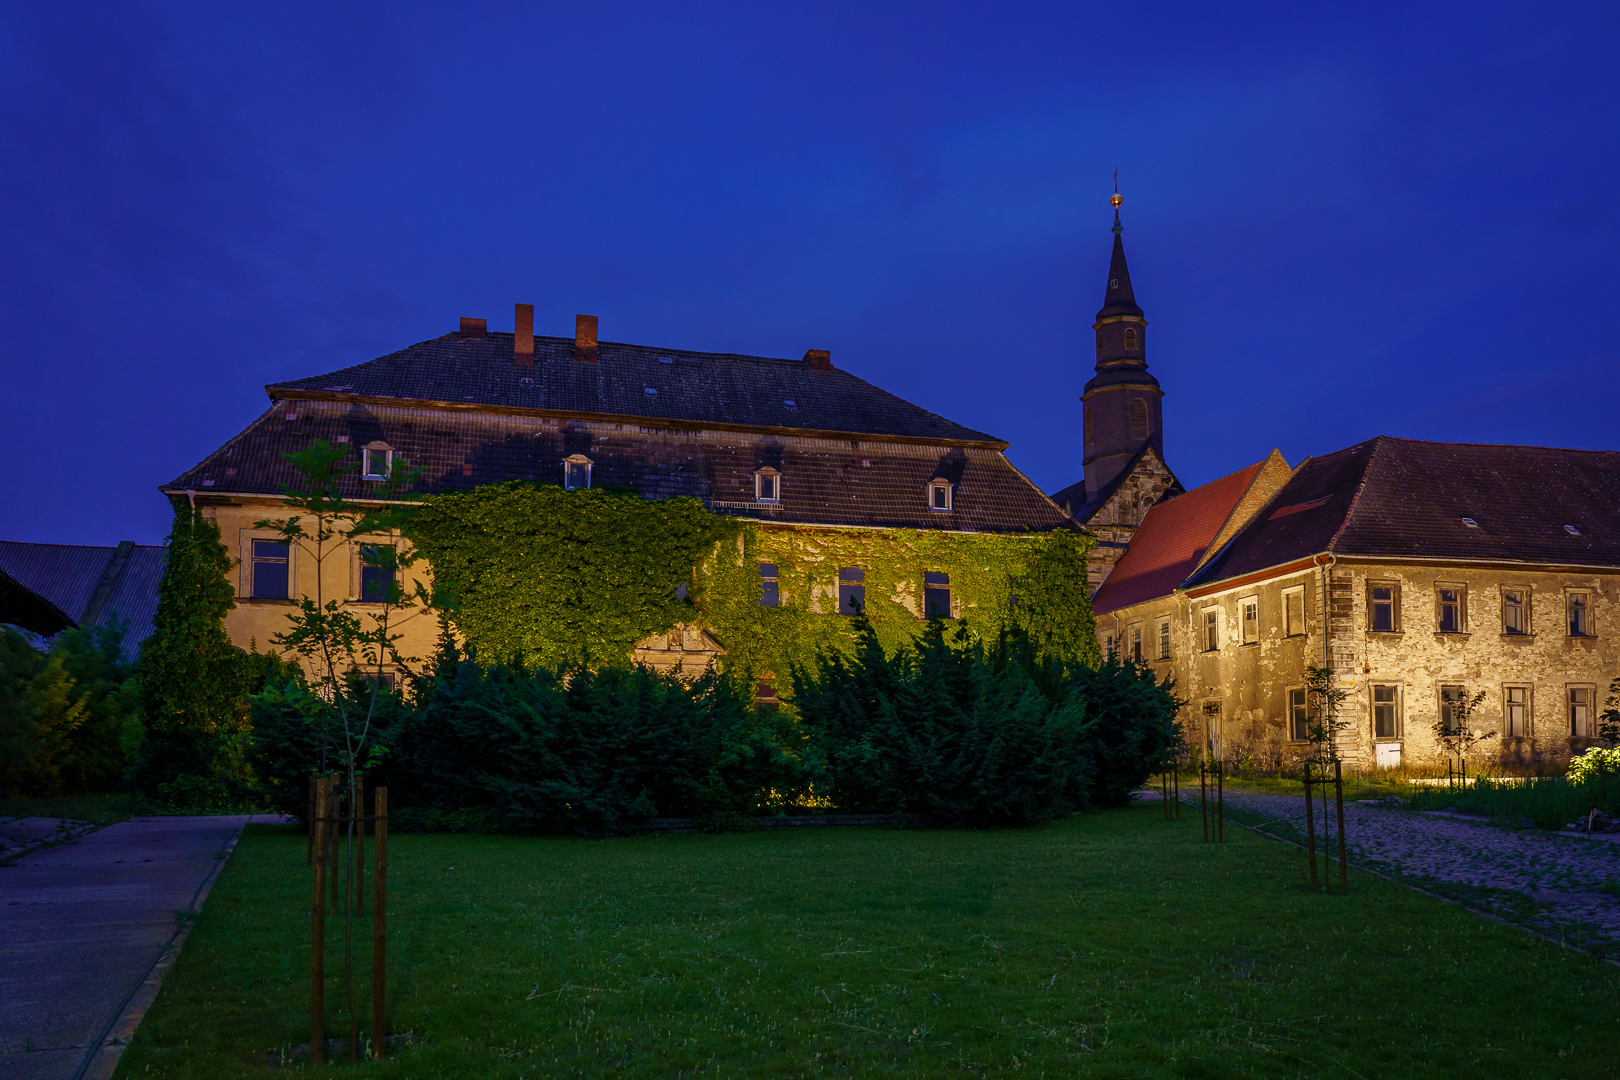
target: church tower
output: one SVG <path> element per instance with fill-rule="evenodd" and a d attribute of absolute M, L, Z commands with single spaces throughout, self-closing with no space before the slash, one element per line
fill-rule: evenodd
<path fill-rule="evenodd" d="M 1148 372 L 1145 349 L 1146 316 L 1135 300 L 1123 247 L 1119 208 L 1124 200 L 1116 192 L 1110 200 L 1115 209 L 1114 239 L 1103 304 L 1096 317 L 1096 375 L 1086 384 L 1081 400 L 1083 404 L 1084 468 L 1085 503 L 1092 503 L 1124 472 L 1138 453 L 1148 446 L 1163 460 L 1162 391 L 1156 378 Z"/>

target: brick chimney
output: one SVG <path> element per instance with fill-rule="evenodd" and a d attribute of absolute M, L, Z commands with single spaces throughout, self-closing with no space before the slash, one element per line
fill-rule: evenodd
<path fill-rule="evenodd" d="M 486 332 L 486 320 L 482 318 L 460 317 L 460 337 L 464 339 L 480 339 L 484 337 Z"/>
<path fill-rule="evenodd" d="M 806 352 L 804 359 L 808 366 L 815 370 L 831 370 L 830 350 L 823 350 L 811 349 Z"/>
<path fill-rule="evenodd" d="M 514 326 L 514 365 L 522 367 L 532 367 L 534 362 L 533 320 L 534 316 L 533 305 L 519 303 L 515 305 Z"/>
<path fill-rule="evenodd" d="M 577 360 L 596 362 L 598 354 L 598 317 L 590 315 L 577 314 L 574 353 Z"/>

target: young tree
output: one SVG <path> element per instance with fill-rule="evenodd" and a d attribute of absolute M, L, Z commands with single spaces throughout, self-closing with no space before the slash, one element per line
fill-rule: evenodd
<path fill-rule="evenodd" d="M 1606 748 L 1613 749 L 1620 745 L 1620 674 L 1610 682 L 1604 710 L 1599 715 L 1598 739 Z"/>
<path fill-rule="evenodd" d="M 1337 746 L 1339 733 L 1349 726 L 1349 721 L 1340 718 L 1340 713 L 1348 692 L 1338 687 L 1332 668 L 1307 666 L 1305 686 L 1307 696 L 1307 740 L 1313 748 L 1305 763 L 1325 769 L 1338 759 Z"/>
<path fill-rule="evenodd" d="M 1470 752 L 1481 742 L 1495 736 L 1496 732 L 1475 731 L 1471 724 L 1471 718 L 1486 697 L 1486 692 L 1482 690 L 1469 697 L 1464 692 L 1458 697 L 1444 702 L 1439 718 L 1432 727 L 1437 741 L 1447 755 L 1458 757 L 1466 768 Z"/>
<path fill-rule="evenodd" d="M 362 813 L 360 777 L 374 747 L 372 738 L 379 704 L 391 681 L 414 677 L 410 666 L 420 661 L 400 653 L 398 624 L 416 608 L 434 600 L 419 582 L 411 594 L 402 585 L 402 572 L 416 563 L 418 556 L 403 544 L 401 530 L 414 511 L 415 472 L 401 457 L 392 457 L 388 477 L 363 504 L 344 496 L 344 478 L 351 468 L 350 451 L 319 438 L 304 450 L 285 455 L 300 475 L 299 485 L 282 490 L 287 505 L 297 512 L 287 517 L 256 522 L 256 527 L 275 530 L 314 572 L 297 576 L 297 581 L 313 581 L 313 593 L 303 593 L 286 629 L 270 638 L 273 646 L 303 658 L 305 673 L 327 714 L 312 719 L 320 736 L 320 770 L 339 769 L 355 818 Z M 352 819 L 343 840 L 349 856 L 343 860 L 345 986 L 352 1023 L 354 1011 L 352 932 L 355 827 Z M 361 568 L 360 599 L 375 606 L 361 616 L 349 608 L 346 597 L 328 597 L 326 563 L 335 558 L 346 560 L 357 552 Z"/>

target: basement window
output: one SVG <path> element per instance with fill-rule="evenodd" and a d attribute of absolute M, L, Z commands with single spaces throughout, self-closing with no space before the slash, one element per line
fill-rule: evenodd
<path fill-rule="evenodd" d="M 935 479 L 928 484 L 928 496 L 929 506 L 932 511 L 945 512 L 951 512 L 953 507 L 953 485 L 948 481 L 941 479 Z"/>
<path fill-rule="evenodd" d="M 951 618 L 951 594 L 948 574 L 943 572 L 924 572 L 924 618 Z"/>
<path fill-rule="evenodd" d="M 393 451 L 386 443 L 378 441 L 366 445 L 362 451 L 363 479 L 374 481 L 387 480 L 391 474 L 392 457 Z"/>
<path fill-rule="evenodd" d="M 562 461 L 563 473 L 563 485 L 566 490 L 587 489 L 591 486 L 592 461 L 581 454 L 574 454 Z"/>
<path fill-rule="evenodd" d="M 766 503 L 779 503 L 781 496 L 781 474 L 772 467 L 763 467 L 755 472 L 755 498 L 757 502 Z"/>

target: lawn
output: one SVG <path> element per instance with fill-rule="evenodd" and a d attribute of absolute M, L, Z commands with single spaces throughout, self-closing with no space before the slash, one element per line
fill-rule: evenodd
<path fill-rule="evenodd" d="M 1203 845 L 1196 812 L 1170 825 L 1148 804 L 1017 831 L 798 830 L 606 840 L 429 835 L 392 837 L 390 1027 L 417 1040 L 385 1062 L 334 1068 L 373 1077 L 1068 1076 L 1613 1077 L 1613 1021 L 1620 971 L 1375 878 L 1353 874 L 1351 897 L 1309 895 L 1298 850 L 1229 826 L 1225 845 Z M 253 826 L 244 836 L 119 1070 L 120 1077 L 223 1077 L 308 1072 L 266 1067 L 268 1051 L 307 1041 L 308 890 L 303 837 L 289 827 Z M 334 979 L 328 1033 L 346 1031 Z"/>

